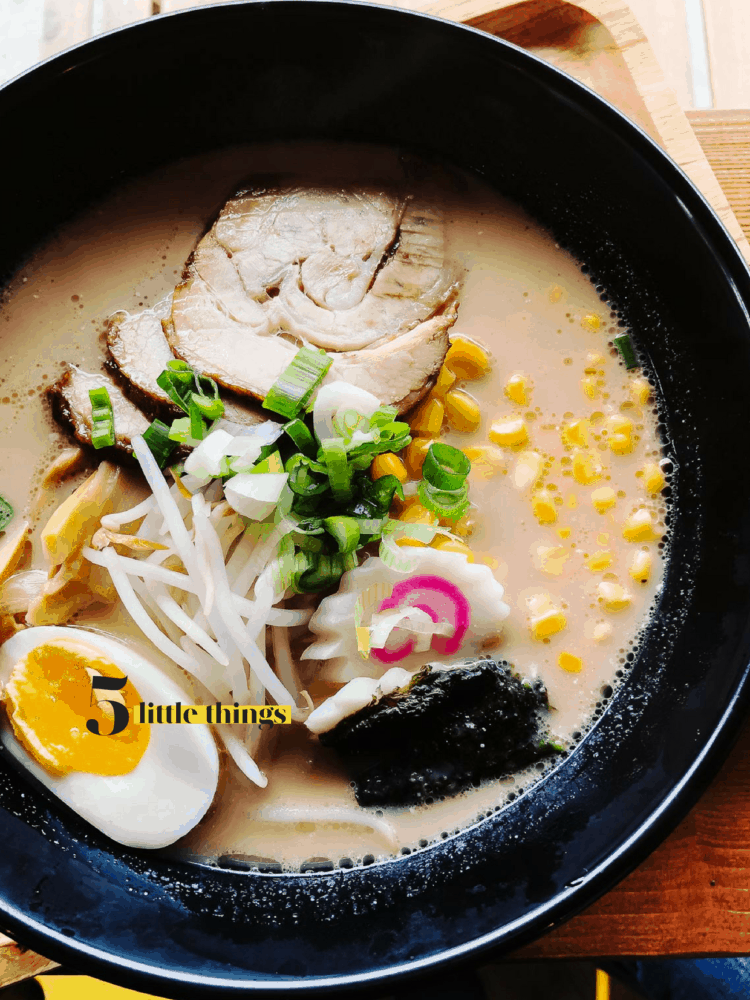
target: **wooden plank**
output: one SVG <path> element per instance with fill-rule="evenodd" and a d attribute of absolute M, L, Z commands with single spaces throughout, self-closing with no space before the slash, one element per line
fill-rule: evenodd
<path fill-rule="evenodd" d="M 738 955 L 750 953 L 750 721 L 716 780 L 673 834 L 632 874 L 583 913 L 531 945 L 513 954 L 513 958 L 571 958 L 626 955 Z"/>
<path fill-rule="evenodd" d="M 693 111 L 688 113 L 688 118 L 744 232 L 750 239 L 750 111 Z"/>
<path fill-rule="evenodd" d="M 750 108 L 750 3 L 746 0 L 703 0 L 715 109 Z"/>
<path fill-rule="evenodd" d="M 45 0 L 43 30 L 40 46 L 40 57 L 47 58 L 67 47 L 87 39 L 91 33 L 92 0 Z"/>
<path fill-rule="evenodd" d="M 642 28 L 652 48 L 665 77 L 666 82 L 675 94 L 681 108 L 693 108 L 693 99 L 690 66 L 691 58 L 686 25 L 684 0 L 629 0 L 629 6 Z"/>

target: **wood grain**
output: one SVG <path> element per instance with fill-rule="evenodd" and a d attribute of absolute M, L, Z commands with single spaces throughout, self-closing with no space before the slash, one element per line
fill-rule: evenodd
<path fill-rule="evenodd" d="M 695 132 L 719 182 L 726 195 L 735 214 L 746 235 L 750 239 L 750 111 L 690 111 L 688 118 Z"/>
<path fill-rule="evenodd" d="M 721 109 L 750 108 L 750 3 L 746 0 L 703 0 L 714 100 L 714 108 Z"/>
<path fill-rule="evenodd" d="M 693 106 L 692 84 L 690 67 L 691 59 L 687 30 L 684 0 L 628 0 L 628 4 L 640 25 L 653 50 L 668 85 L 673 91 L 681 108 L 689 108 Z"/>
<path fill-rule="evenodd" d="M 101 0 L 101 16 L 96 27 L 102 32 L 111 30 L 151 16 L 153 9 L 152 0 Z"/>

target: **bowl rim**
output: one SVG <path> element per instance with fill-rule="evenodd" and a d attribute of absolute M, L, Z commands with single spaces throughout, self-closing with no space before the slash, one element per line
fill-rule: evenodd
<path fill-rule="evenodd" d="M 750 698 L 750 662 L 746 665 L 718 722 L 685 773 L 636 831 L 577 883 L 516 920 L 456 946 L 392 966 L 350 974 L 271 980 L 228 979 L 150 966 L 64 936 L 0 898 L 0 909 L 11 931 L 53 958 L 106 979 L 109 972 L 123 973 L 116 981 L 152 989 L 156 986 L 184 995 L 235 995 L 246 993 L 276 995 L 281 991 L 315 993 L 386 984 L 485 954 L 490 948 L 522 946 L 575 915 L 613 887 L 644 860 L 688 812 L 715 775 L 738 736 Z M 432 14 L 363 0 L 315 0 L 320 9 L 364 8 L 398 19 L 425 20 L 502 47 L 510 60 L 533 67 L 536 73 L 577 96 L 580 103 L 622 133 L 641 157 L 689 200 L 694 222 L 715 252 L 727 282 L 735 288 L 738 302 L 750 301 L 736 287 L 743 280 L 750 291 L 750 268 L 716 211 L 686 173 L 644 129 L 590 87 L 531 52 L 479 28 Z M 85 61 L 100 59 L 127 34 L 131 39 L 148 26 L 172 19 L 220 18 L 222 10 L 277 7 L 291 9 L 309 6 L 309 0 L 225 0 L 219 3 L 161 14 L 114 29 L 78 43 L 38 63 L 1 85 L 0 96 L 32 84 L 46 87 L 55 78 Z M 286 877 L 311 878 L 300 873 Z"/>

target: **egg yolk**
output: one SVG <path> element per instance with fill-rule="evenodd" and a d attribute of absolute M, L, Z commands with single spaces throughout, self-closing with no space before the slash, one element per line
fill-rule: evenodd
<path fill-rule="evenodd" d="M 150 740 L 150 725 L 136 723 L 134 708 L 142 701 L 130 680 L 118 691 L 93 691 L 91 676 L 125 677 L 121 669 L 102 657 L 96 649 L 79 642 L 60 640 L 37 646 L 15 665 L 2 696 L 16 738 L 33 759 L 52 775 L 85 772 L 110 776 L 125 774 L 133 770 L 142 758 Z M 129 709 L 130 721 L 123 731 L 110 736 L 113 726 L 113 711 L 109 705 L 98 706 L 97 699 L 122 702 Z M 98 721 L 100 735 L 90 732 L 85 724 L 89 719 Z"/>

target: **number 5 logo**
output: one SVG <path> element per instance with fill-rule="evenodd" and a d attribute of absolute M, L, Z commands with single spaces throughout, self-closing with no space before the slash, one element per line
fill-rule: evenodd
<path fill-rule="evenodd" d="M 87 730 L 95 735 L 115 735 L 123 731 L 130 721 L 129 712 L 126 706 L 121 702 L 105 699 L 96 701 L 99 706 L 106 704 L 111 707 L 113 714 L 113 728 L 109 734 L 100 733 L 98 720 L 89 719 L 86 723 Z M 112 677 L 95 676 L 91 678 L 92 684 L 92 694 L 98 690 L 115 691 L 122 689 L 127 682 L 127 677 L 118 678 Z"/>

